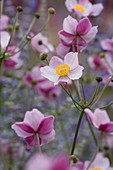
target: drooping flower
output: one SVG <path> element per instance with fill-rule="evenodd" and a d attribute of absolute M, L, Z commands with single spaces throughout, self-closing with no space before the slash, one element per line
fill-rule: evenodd
<path fill-rule="evenodd" d="M 47 52 L 45 53 L 49 53 L 49 51 L 54 52 L 54 48 L 52 44 L 48 42 L 48 38 L 47 37 L 42 35 L 42 33 L 37 34 L 33 39 L 32 37 L 31 44 L 32 48 L 33 48 L 40 53 Z"/>
<path fill-rule="evenodd" d="M 79 18 L 89 16 L 98 16 L 100 14 L 104 7 L 103 6 L 101 3 L 98 3 L 93 5 L 93 4 L 88 1 L 90 0 L 78 0 L 80 1 L 74 0 L 66 0 L 65 3 L 66 6 L 68 10 L 72 13 L 73 13 L 79 17 Z"/>
<path fill-rule="evenodd" d="M 110 167 L 110 163 L 108 158 L 107 157 L 103 157 L 103 154 L 102 153 L 98 153 L 95 158 L 95 159 L 92 163 L 88 170 L 113 170 L 113 167 Z M 80 162 L 76 162 L 78 163 L 74 166 L 76 167 L 72 169 L 75 170 L 87 170 L 88 164 L 89 166 L 90 161 L 85 161 L 85 163 Z"/>
<path fill-rule="evenodd" d="M 79 65 L 78 60 L 78 55 L 75 51 L 75 53 L 71 52 L 67 54 L 64 58 L 64 60 L 60 59 L 59 57 L 55 56 L 52 57 L 49 63 L 49 66 L 47 66 L 40 68 L 41 73 L 44 77 L 49 79 L 50 81 L 54 82 L 54 85 L 56 85 L 60 82 L 68 82 L 70 80 L 75 80 L 79 79 L 82 75 L 82 72 L 84 68 L 83 67 Z"/>
<path fill-rule="evenodd" d="M 9 17 L 6 15 L 1 15 L 1 21 L 0 26 L 0 30 L 3 30 L 7 28 L 9 20 Z"/>
<path fill-rule="evenodd" d="M 53 140 L 55 136 L 55 132 L 53 128 L 53 124 L 54 118 L 53 116 L 44 117 L 44 116 L 39 110 L 35 109 L 31 110 L 33 111 L 27 111 L 25 115 L 24 121 L 22 122 L 17 122 L 12 125 L 12 129 L 16 132 L 18 136 L 23 137 L 24 139 L 28 144 L 27 148 L 30 149 L 31 147 L 40 145 L 41 146 L 48 143 L 52 140 Z"/>
<path fill-rule="evenodd" d="M 107 70 L 107 64 L 106 64 L 104 59 L 102 57 L 101 59 L 99 55 L 92 55 L 94 56 L 90 56 L 88 59 L 89 66 L 94 70 L 97 71 L 97 70 L 101 70 L 102 72 L 106 72 Z"/>
<path fill-rule="evenodd" d="M 113 54 L 113 38 L 111 39 L 106 39 L 101 41 L 101 45 L 103 49 L 104 50 L 105 50 Z"/>
<path fill-rule="evenodd" d="M 39 66 L 35 66 L 35 68 L 34 66 L 30 72 L 28 72 L 24 70 L 24 75 L 23 77 L 25 81 L 28 85 L 29 86 L 35 88 L 37 91 L 38 89 L 38 91 L 41 96 L 43 100 L 56 101 L 56 96 L 59 96 L 61 93 L 61 88 L 58 86 L 54 86 L 53 83 L 46 78 L 41 75 L 40 68 Z"/>
<path fill-rule="evenodd" d="M 82 18 L 79 22 L 75 19 L 70 16 L 68 16 L 68 17 L 64 19 L 63 24 L 63 31 L 62 29 L 59 33 L 60 41 L 61 42 L 59 46 L 57 48 L 57 53 L 62 56 L 65 56 L 68 52 L 75 51 L 77 52 L 77 43 L 80 51 L 84 50 L 89 42 L 95 37 L 98 31 L 97 26 L 93 26 L 92 28 L 92 25 L 87 17 L 83 19 Z"/>
<path fill-rule="evenodd" d="M 110 121 L 110 120 L 106 111 L 105 110 L 97 109 L 99 108 L 95 109 L 94 113 L 89 109 L 85 109 L 85 111 L 92 125 L 99 130 L 110 134 L 113 134 L 113 121 Z"/>

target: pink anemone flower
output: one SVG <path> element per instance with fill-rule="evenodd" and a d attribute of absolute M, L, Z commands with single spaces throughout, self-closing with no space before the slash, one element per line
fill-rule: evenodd
<path fill-rule="evenodd" d="M 56 56 L 53 56 L 49 63 L 49 66 L 47 66 L 40 68 L 41 73 L 44 77 L 49 79 L 50 81 L 54 82 L 54 85 L 56 85 L 60 82 L 67 82 L 71 80 L 75 80 L 79 79 L 82 75 L 82 72 L 84 68 L 83 67 L 79 65 L 78 60 L 78 54 L 76 53 L 71 52 L 67 54 L 64 58 L 64 60 L 63 60 Z"/>
<path fill-rule="evenodd" d="M 98 153 L 95 158 L 88 170 L 113 170 L 113 167 L 110 167 L 110 163 L 108 158 L 107 157 L 103 157 L 102 153 Z M 74 166 L 76 167 L 72 169 L 75 170 L 87 170 L 88 164 L 89 166 L 90 161 L 85 161 L 85 163 L 80 162 L 76 162 L 78 163 Z"/>
<path fill-rule="evenodd" d="M 55 132 L 53 128 L 53 124 L 54 118 L 53 116 L 44 117 L 44 116 L 39 110 L 35 109 L 31 110 L 33 111 L 27 111 L 25 115 L 24 121 L 22 122 L 17 122 L 12 125 L 12 129 L 16 132 L 18 136 L 23 137 L 24 139 L 28 144 L 27 148 L 29 149 L 34 146 L 41 146 L 48 143 L 53 140 L 55 136 Z"/>
<path fill-rule="evenodd" d="M 110 120 L 106 111 L 105 110 L 101 110 L 97 108 L 97 110 L 96 108 L 93 114 L 92 111 L 89 109 L 85 109 L 85 111 L 92 125 L 99 130 L 110 134 L 113 134 L 113 121 L 110 121 Z"/>
<path fill-rule="evenodd" d="M 98 16 L 100 14 L 104 7 L 103 6 L 101 3 L 98 3 L 93 5 L 93 4 L 88 1 L 90 0 L 79 0 L 79 2 L 76 0 L 66 0 L 65 3 L 66 6 L 69 12 L 70 11 L 72 13 L 73 13 L 79 17 L 79 18 L 89 16 Z"/>
<path fill-rule="evenodd" d="M 101 45 L 103 49 L 104 50 L 105 50 L 113 54 L 113 38 L 111 39 L 106 39 L 101 41 Z"/>
<path fill-rule="evenodd" d="M 0 30 L 3 30 L 7 28 L 9 20 L 9 17 L 6 15 L 1 15 L 1 21 L 0 26 Z"/>
<path fill-rule="evenodd" d="M 68 53 L 68 52 L 75 51 L 77 52 L 77 45 L 78 43 L 79 51 L 83 51 L 86 47 L 88 42 L 89 43 L 92 39 L 94 39 L 98 31 L 97 26 L 93 26 L 87 17 L 80 20 L 79 22 L 75 19 L 70 16 L 68 16 L 68 17 L 64 19 L 63 24 L 63 31 L 62 29 L 59 33 L 60 41 L 61 42 L 57 48 L 57 53 L 62 56 L 66 56 L 64 55 Z"/>
<path fill-rule="evenodd" d="M 32 48 L 39 52 L 39 53 L 43 53 L 44 52 L 48 53 L 51 52 L 49 51 L 54 52 L 54 48 L 52 44 L 48 42 L 48 38 L 47 37 L 42 35 L 42 33 L 37 34 L 33 39 L 32 37 L 31 44 Z"/>

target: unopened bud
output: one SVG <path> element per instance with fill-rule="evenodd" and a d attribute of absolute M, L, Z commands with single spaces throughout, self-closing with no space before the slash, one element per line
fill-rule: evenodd
<path fill-rule="evenodd" d="M 24 9 L 20 6 L 18 6 L 17 9 L 18 12 L 22 12 L 23 10 Z"/>
<path fill-rule="evenodd" d="M 98 83 L 102 81 L 103 80 L 102 77 L 96 77 L 96 80 Z"/>
<path fill-rule="evenodd" d="M 105 58 L 105 54 L 103 53 L 101 53 L 100 56 L 101 58 Z"/>
<path fill-rule="evenodd" d="M 29 41 L 32 39 L 30 38 L 32 37 L 28 36 L 25 38 Z"/>
<path fill-rule="evenodd" d="M 37 81 L 36 80 L 32 80 L 32 82 L 31 82 L 33 86 L 37 85 Z"/>
<path fill-rule="evenodd" d="M 53 8 L 49 8 L 48 10 L 49 14 L 53 15 L 54 13 L 55 15 L 55 9 Z"/>
<path fill-rule="evenodd" d="M 48 56 L 46 52 L 42 53 L 40 55 L 41 60 L 45 60 L 47 57 Z"/>
<path fill-rule="evenodd" d="M 106 145 L 102 148 L 104 148 L 104 150 L 108 151 L 109 149 L 110 148 Z"/>
<path fill-rule="evenodd" d="M 12 30 L 12 26 L 10 25 L 8 25 L 7 30 L 9 32 L 13 31 Z"/>
<path fill-rule="evenodd" d="M 78 159 L 75 155 L 71 155 L 70 157 L 72 161 L 73 159 L 73 163 L 77 163 Z"/>
<path fill-rule="evenodd" d="M 44 44 L 43 43 L 42 40 L 39 40 L 38 43 L 40 45 Z"/>
<path fill-rule="evenodd" d="M 41 16 L 37 13 L 34 14 L 37 19 L 41 18 L 39 17 Z"/>
<path fill-rule="evenodd" d="M 15 29 L 15 30 L 19 30 L 20 25 L 18 24 L 16 24 Z"/>

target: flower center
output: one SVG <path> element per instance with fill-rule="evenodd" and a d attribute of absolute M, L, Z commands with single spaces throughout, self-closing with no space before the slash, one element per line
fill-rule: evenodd
<path fill-rule="evenodd" d="M 70 68 L 67 64 L 61 65 L 63 64 L 59 65 L 60 66 L 56 67 L 56 73 L 61 76 L 65 76 L 69 73 L 70 69 Z"/>
<path fill-rule="evenodd" d="M 77 4 L 76 3 L 75 8 L 76 10 L 80 10 L 81 12 L 85 12 L 85 10 L 81 5 Z"/>
<path fill-rule="evenodd" d="M 93 168 L 90 170 L 103 170 L 100 168 Z"/>

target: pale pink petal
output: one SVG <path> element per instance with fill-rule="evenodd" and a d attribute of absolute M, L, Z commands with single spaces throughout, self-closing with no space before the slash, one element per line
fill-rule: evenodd
<path fill-rule="evenodd" d="M 101 45 L 103 49 L 108 51 L 113 52 L 113 40 L 111 39 L 106 39 L 101 41 Z"/>
<path fill-rule="evenodd" d="M 35 131 L 37 131 L 39 126 L 41 122 L 44 118 L 44 116 L 39 110 L 35 109 L 31 110 L 33 111 L 27 111 L 25 115 L 24 122 L 29 124 Z"/>
<path fill-rule="evenodd" d="M 53 140 L 54 140 L 55 136 L 55 133 L 54 128 L 49 134 L 45 135 L 39 135 L 39 136 L 41 140 L 41 146 L 48 143 Z"/>
<path fill-rule="evenodd" d="M 41 74 L 41 75 L 53 82 L 59 81 L 58 80 L 60 76 L 56 73 L 56 70 L 48 66 L 44 66 L 46 67 L 42 67 L 40 68 Z"/>
<path fill-rule="evenodd" d="M 1 15 L 1 19 L 0 28 L 2 30 L 7 28 L 9 20 L 9 17 L 6 15 Z"/>
<path fill-rule="evenodd" d="M 10 34 L 9 33 L 5 31 L 1 31 L 0 33 L 1 43 L 0 41 L 1 47 L 1 48 L 5 48 L 8 44 L 10 38 Z"/>
<path fill-rule="evenodd" d="M 98 16 L 104 8 L 102 4 L 100 3 L 92 5 L 92 7 L 91 11 L 90 16 Z"/>
<path fill-rule="evenodd" d="M 63 23 L 63 27 L 64 31 L 65 31 L 71 34 L 76 34 L 76 28 L 78 23 L 76 19 L 73 18 L 69 15 L 68 17 L 64 19 Z"/>
<path fill-rule="evenodd" d="M 49 116 L 45 118 L 44 118 L 40 124 L 38 129 L 38 133 L 41 135 L 45 135 L 49 134 L 52 130 L 53 129 L 53 125 L 54 117 L 53 116 Z"/>
<path fill-rule="evenodd" d="M 95 126 L 93 118 L 94 114 L 93 113 L 90 109 L 85 109 L 85 113 L 86 113 L 92 125 Z M 100 128 L 98 127 L 96 126 L 96 128 Z"/>
<path fill-rule="evenodd" d="M 92 25 L 88 18 L 83 18 L 85 19 L 81 19 L 79 22 L 77 26 L 77 30 L 76 30 L 79 35 L 86 35 L 90 30 L 92 26 Z"/>
<path fill-rule="evenodd" d="M 81 37 L 87 42 L 87 43 L 91 41 L 93 39 L 94 39 L 98 31 L 97 27 L 98 29 L 98 26 L 93 26 L 87 34 Z"/>
<path fill-rule="evenodd" d="M 56 51 L 58 55 L 63 57 L 69 52 L 70 48 L 70 46 L 66 46 L 62 44 L 59 44 L 57 48 L 56 47 Z"/>
<path fill-rule="evenodd" d="M 28 149 L 29 149 L 34 146 L 38 146 L 37 138 L 36 135 L 31 135 L 33 136 L 30 136 L 23 139 L 28 143 L 27 148 Z"/>
<path fill-rule="evenodd" d="M 76 80 L 80 78 L 82 76 L 83 72 L 82 72 L 84 68 L 85 67 L 83 67 L 79 65 L 76 67 L 76 68 L 68 73 L 68 77 L 72 80 Z"/>
<path fill-rule="evenodd" d="M 69 77 L 67 76 L 60 76 L 58 80 L 55 82 L 54 81 L 54 85 L 60 84 L 58 83 L 60 82 L 66 82 L 70 81 Z"/>
<path fill-rule="evenodd" d="M 34 134 L 34 130 L 31 128 L 33 127 L 31 127 L 27 124 L 22 122 L 18 122 L 14 124 L 10 127 L 13 129 L 14 129 L 14 130 L 17 134 L 19 136 L 25 138 Z"/>
<path fill-rule="evenodd" d="M 71 52 L 67 54 L 66 55 L 64 58 L 64 64 L 66 64 L 70 67 L 70 71 L 71 70 L 75 69 L 78 65 L 78 53 L 74 52 L 76 53 L 73 52 Z"/>
<path fill-rule="evenodd" d="M 62 64 L 63 64 L 63 60 L 56 56 L 53 56 L 50 61 L 49 64 L 49 65 L 51 68 L 56 69 L 56 67 Z"/>

